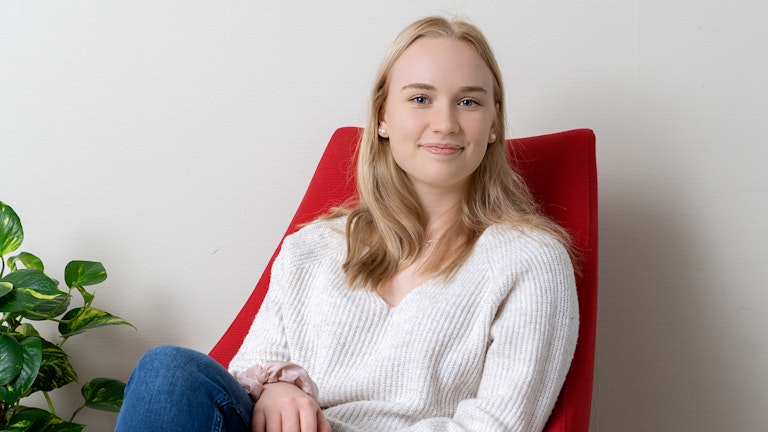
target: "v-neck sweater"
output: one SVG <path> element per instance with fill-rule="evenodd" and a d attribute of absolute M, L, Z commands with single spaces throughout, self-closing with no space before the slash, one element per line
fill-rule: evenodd
<path fill-rule="evenodd" d="M 480 236 L 469 257 L 449 279 L 432 278 L 415 288 L 395 306 L 390 306 L 373 290 L 346 286 L 341 266 L 347 250 L 340 220 L 312 223 L 286 238 L 273 265 L 270 288 L 241 348 L 230 363 L 230 371 L 236 375 L 251 366 L 271 361 L 287 361 L 303 366 L 319 387 L 318 401 L 335 432 L 452 431 L 541 431 L 554 405 L 569 368 L 577 339 L 578 307 L 572 263 L 565 248 L 553 238 L 537 231 L 492 225 Z"/>

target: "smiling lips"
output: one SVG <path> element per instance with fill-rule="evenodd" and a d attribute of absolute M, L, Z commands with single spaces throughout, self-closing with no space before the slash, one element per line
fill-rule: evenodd
<path fill-rule="evenodd" d="M 421 147 L 425 149 L 429 153 L 437 155 L 452 155 L 460 152 L 465 148 L 462 146 L 450 144 L 422 144 Z"/>

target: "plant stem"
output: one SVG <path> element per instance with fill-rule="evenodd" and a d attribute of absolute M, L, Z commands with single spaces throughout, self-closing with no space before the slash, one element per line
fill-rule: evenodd
<path fill-rule="evenodd" d="M 18 314 L 10 312 L 3 313 L 2 323 L 6 323 L 8 332 L 13 331 L 20 324 L 20 320 L 16 319 Z"/>
<path fill-rule="evenodd" d="M 45 391 L 42 392 L 46 400 L 51 414 L 56 415 L 54 406 L 53 405 L 52 401 L 49 395 L 49 392 Z"/>
<path fill-rule="evenodd" d="M 74 419 L 77 414 L 87 405 L 85 404 L 82 405 L 74 411 L 70 419 L 69 418 L 69 422 L 74 422 Z"/>
<path fill-rule="evenodd" d="M 61 310 L 65 305 L 67 302 L 67 300 L 71 299 L 71 294 L 68 294 L 66 298 L 57 306 L 55 310 L 50 313 L 50 317 L 48 319 L 54 320 L 52 318 L 59 314 Z"/>
<path fill-rule="evenodd" d="M 8 419 L 8 412 L 10 408 L 10 404 L 9 406 L 5 401 L 1 401 L 0 404 L 0 425 L 4 426 L 7 425 Z"/>

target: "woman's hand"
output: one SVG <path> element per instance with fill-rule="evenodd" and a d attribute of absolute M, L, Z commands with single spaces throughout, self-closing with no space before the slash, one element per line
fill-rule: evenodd
<path fill-rule="evenodd" d="M 331 432 L 331 426 L 324 416 L 316 400 L 305 393 L 294 384 L 278 382 L 264 385 L 264 389 L 256 403 L 253 411 L 252 428 L 253 432 Z"/>

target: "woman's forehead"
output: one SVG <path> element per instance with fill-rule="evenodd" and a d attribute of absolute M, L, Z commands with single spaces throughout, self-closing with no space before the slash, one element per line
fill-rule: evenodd
<path fill-rule="evenodd" d="M 489 68 L 471 44 L 461 40 L 442 38 L 428 38 L 424 37 L 417 40 L 408 47 L 395 62 L 390 72 L 390 83 L 394 88 L 389 89 L 397 91 L 404 86 L 424 84 L 435 86 L 441 85 L 460 87 L 483 87 L 492 92 L 493 77 Z"/>

